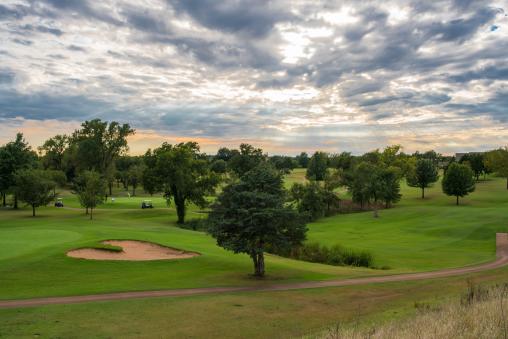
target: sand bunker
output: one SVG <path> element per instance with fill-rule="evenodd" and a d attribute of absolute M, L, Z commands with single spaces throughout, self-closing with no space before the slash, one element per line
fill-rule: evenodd
<path fill-rule="evenodd" d="M 158 260 L 179 259 L 191 258 L 200 255 L 197 253 L 184 251 L 175 249 L 144 241 L 126 240 L 108 240 L 101 243 L 121 247 L 122 247 L 123 251 L 117 252 L 105 249 L 87 248 L 78 249 L 67 252 L 68 257 L 97 260 L 117 260 L 140 261 Z"/>

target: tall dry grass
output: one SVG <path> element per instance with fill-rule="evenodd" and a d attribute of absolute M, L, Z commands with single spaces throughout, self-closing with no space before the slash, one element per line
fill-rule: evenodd
<path fill-rule="evenodd" d="M 417 314 L 412 318 L 375 327 L 359 329 L 355 327 L 343 327 L 339 325 L 330 328 L 317 337 L 323 339 L 362 339 L 366 338 L 373 339 L 397 339 L 401 338 L 422 339 L 439 339 L 443 338 L 450 339 L 458 338 L 474 339 L 485 338 L 492 339 L 497 338 L 508 339 L 508 284 L 487 288 L 470 284 L 468 290 L 460 300 L 435 307 L 428 304 L 416 303 Z"/>

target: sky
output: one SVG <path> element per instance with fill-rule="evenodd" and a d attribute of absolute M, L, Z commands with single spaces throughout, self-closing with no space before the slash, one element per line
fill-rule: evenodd
<path fill-rule="evenodd" d="M 132 155 L 167 142 L 198 141 L 203 151 L 214 153 L 220 146 L 235 147 L 245 141 L 274 154 L 294 154 L 319 150 L 335 153 L 346 151 L 361 153 L 393 144 L 402 144 L 407 152 L 434 149 L 443 153 L 486 150 L 508 145 L 508 0 L 363 1 L 163 0 L 1 0 L 0 5 L 0 145 L 12 139 L 19 130 L 35 148 L 52 135 L 72 132 L 83 121 L 97 118 L 129 123 L 138 131 L 129 141 Z"/>

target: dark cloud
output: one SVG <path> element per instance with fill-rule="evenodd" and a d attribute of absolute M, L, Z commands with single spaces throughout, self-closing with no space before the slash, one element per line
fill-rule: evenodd
<path fill-rule="evenodd" d="M 491 98 L 477 103 L 467 104 L 447 104 L 446 106 L 447 108 L 466 116 L 471 117 L 485 116 L 489 116 L 498 121 L 504 123 L 508 123 L 508 113 L 507 109 L 508 105 L 508 91 L 505 90 L 496 92 Z"/>
<path fill-rule="evenodd" d="M 468 82 L 474 80 L 508 80 L 508 66 L 504 65 L 489 65 L 491 66 L 484 67 L 478 70 L 474 70 L 463 73 L 458 75 L 454 75 L 449 78 L 454 81 L 463 83 Z"/>
<path fill-rule="evenodd" d="M 33 25 L 28 24 L 21 27 L 20 28 L 25 31 L 29 31 L 31 32 L 35 31 L 43 33 L 46 33 L 54 35 L 58 37 L 62 35 L 63 35 L 64 32 L 57 28 L 55 28 L 39 25 L 34 27 Z"/>
<path fill-rule="evenodd" d="M 123 22 L 113 17 L 110 13 L 93 8 L 88 0 L 38 0 L 38 1 L 46 3 L 59 12 L 62 12 L 79 15 L 82 19 L 92 19 L 104 22 L 112 25 L 119 26 L 123 25 Z M 100 2 L 91 2 L 96 4 L 100 4 Z"/>
<path fill-rule="evenodd" d="M 73 51 L 84 52 L 87 50 L 83 47 L 72 44 L 67 47 L 68 50 Z"/>
<path fill-rule="evenodd" d="M 0 4 L 0 20 L 18 19 L 22 18 L 28 14 L 28 8 L 24 6 L 20 5 L 17 5 L 10 7 L 5 6 Z"/>
<path fill-rule="evenodd" d="M 18 44 L 26 46 L 29 46 L 33 44 L 33 42 L 29 40 L 27 40 L 15 38 L 16 39 L 12 39 L 12 41 Z"/>
<path fill-rule="evenodd" d="M 13 72 L 9 70 L 4 70 L 0 69 L 0 85 L 3 84 L 9 84 L 13 82 L 15 76 L 14 72 Z"/>
<path fill-rule="evenodd" d="M 493 20 L 499 12 L 499 9 L 491 8 L 481 8 L 468 18 L 462 18 L 453 20 L 443 23 L 436 22 L 429 26 L 427 33 L 430 36 L 442 41 L 455 41 L 462 42 L 469 38 L 476 33 L 479 28 L 485 25 Z"/>
<path fill-rule="evenodd" d="M 27 119 L 43 120 L 48 119 L 56 119 L 65 121 L 74 120 L 82 120 L 94 116 L 99 116 L 105 118 L 109 117 L 116 112 L 112 105 L 103 101 L 95 100 L 82 96 L 63 96 L 51 95 L 46 93 L 22 94 L 15 91 L 4 91 L 0 90 L 0 118 L 12 118 L 21 117 Z"/>
<path fill-rule="evenodd" d="M 293 16 L 271 1 L 261 0 L 248 0 L 244 1 L 228 0 L 224 1 L 206 0 L 187 0 L 183 1 L 173 0 L 167 0 L 177 11 L 186 13 L 202 25 L 209 28 L 221 31 L 238 34 L 244 34 L 251 37 L 260 38 L 266 36 L 277 22 L 290 20 Z"/>

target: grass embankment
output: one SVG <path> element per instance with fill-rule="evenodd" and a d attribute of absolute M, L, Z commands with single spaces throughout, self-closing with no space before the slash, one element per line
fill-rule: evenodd
<path fill-rule="evenodd" d="M 133 338 L 163 338 L 167 337 L 204 338 L 269 338 L 290 337 L 297 338 L 303 336 L 319 337 L 336 328 L 337 324 L 362 331 L 382 327 L 391 321 L 405 321 L 418 314 L 423 304 L 435 308 L 456 301 L 467 289 L 468 278 L 479 284 L 504 283 L 508 277 L 508 267 L 463 277 L 419 281 L 317 289 L 273 292 L 239 293 L 190 297 L 145 299 L 65 305 L 56 305 L 32 308 L 14 309 L 0 309 L 0 337 L 32 337 L 36 335 L 41 338 L 106 338 L 110 337 Z"/>
<path fill-rule="evenodd" d="M 414 303 L 419 313 L 411 318 L 400 321 L 392 321 L 386 324 L 368 328 L 350 327 L 352 326 L 342 327 L 338 324 L 317 337 L 323 339 L 352 339 L 369 338 L 373 339 L 438 338 L 477 339 L 508 338 L 508 286 L 506 283 L 488 288 L 471 285 L 462 297 L 445 304 Z"/>

